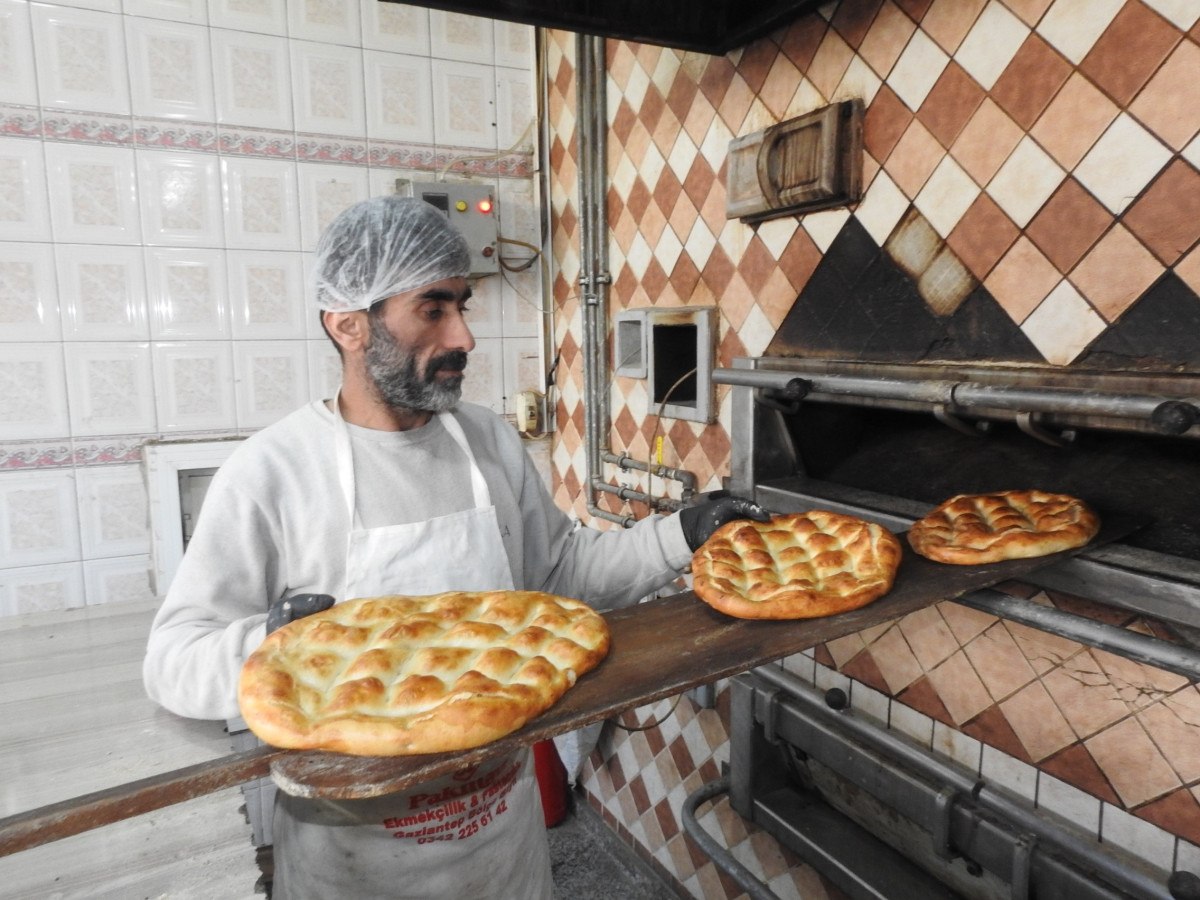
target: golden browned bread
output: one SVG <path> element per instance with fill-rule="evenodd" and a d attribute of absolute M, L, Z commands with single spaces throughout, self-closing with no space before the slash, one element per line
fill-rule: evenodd
<path fill-rule="evenodd" d="M 581 675 L 595 667 L 609 651 L 609 631 L 604 618 L 579 601 L 531 591 L 452 592 L 429 596 L 396 596 L 351 600 L 291 623 L 272 633 L 244 664 L 239 683 L 239 705 L 249 728 L 267 744 L 288 749 L 322 749 L 357 755 L 388 756 L 464 750 L 491 742 L 517 729 L 555 703 Z"/>
<path fill-rule="evenodd" d="M 694 593 L 707 603 L 730 616 L 755 619 L 794 619 L 820 617 L 859 608 L 890 591 L 903 552 L 897 538 L 881 526 L 834 512 L 815 510 L 803 513 L 773 516 L 769 522 L 737 520 L 720 527 L 693 556 Z"/>
<path fill-rule="evenodd" d="M 986 564 L 1005 560 L 1043 556 L 1084 545 L 1096 535 L 1101 524 L 1097 515 L 1084 501 L 1071 496 L 1034 490 L 1011 490 L 994 493 L 956 496 L 944 502 L 914 524 L 908 533 L 908 541 L 916 552 L 938 562 L 962 565 Z"/>

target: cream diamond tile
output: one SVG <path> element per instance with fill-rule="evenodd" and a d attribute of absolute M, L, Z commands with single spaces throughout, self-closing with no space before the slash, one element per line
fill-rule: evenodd
<path fill-rule="evenodd" d="M 809 214 L 801 218 L 801 223 L 810 236 L 823 253 L 827 251 L 851 215 L 845 208 L 837 208 Z"/>
<path fill-rule="evenodd" d="M 728 220 L 717 237 L 718 242 L 731 260 L 737 261 L 742 259 L 750 242 L 754 235 L 751 228 L 735 220 Z"/>
<path fill-rule="evenodd" d="M 631 269 L 638 279 L 642 279 L 653 257 L 652 249 L 640 233 L 636 233 L 627 255 L 627 261 Z"/>
<path fill-rule="evenodd" d="M 651 81 L 665 98 L 668 94 L 680 70 L 681 62 L 678 52 L 666 48 L 660 55 L 651 75 Z"/>
<path fill-rule="evenodd" d="M 1125 0 L 1057 0 L 1037 25 L 1036 31 L 1073 63 L 1078 65 L 1125 4 Z"/>
<path fill-rule="evenodd" d="M 950 156 L 946 156 L 934 171 L 913 202 L 942 238 L 947 238 L 979 194 L 980 189 L 966 172 Z"/>
<path fill-rule="evenodd" d="M 1064 279 L 1021 324 L 1021 329 L 1048 362 L 1055 365 L 1068 365 L 1106 328 L 1104 321 L 1071 284 Z"/>
<path fill-rule="evenodd" d="M 759 225 L 757 235 L 767 248 L 773 258 L 777 261 L 785 250 L 795 233 L 798 226 L 798 222 L 790 217 L 782 217 L 770 220 Z"/>
<path fill-rule="evenodd" d="M 786 112 L 783 118 L 791 118 L 811 112 L 825 105 L 826 101 L 811 81 L 802 77 L 793 95 Z"/>
<path fill-rule="evenodd" d="M 851 61 L 841 81 L 830 99 L 833 102 L 858 98 L 862 99 L 864 105 L 869 105 L 882 85 L 882 81 L 862 57 L 856 55 Z"/>
<path fill-rule="evenodd" d="M 641 108 L 647 90 L 651 83 L 648 74 L 638 65 L 634 65 L 630 72 L 629 79 L 622 93 L 633 109 L 637 110 Z"/>
<path fill-rule="evenodd" d="M 663 231 L 654 249 L 654 254 L 664 272 L 669 274 L 674 268 L 677 261 L 683 250 L 683 246 L 671 228 L 667 227 Z"/>
<path fill-rule="evenodd" d="M 892 70 L 888 80 L 889 85 L 911 110 L 916 111 L 924 101 L 949 62 L 949 58 L 943 50 L 923 32 L 918 30 L 914 34 Z"/>
<path fill-rule="evenodd" d="M 1031 30 L 997 0 L 992 0 L 985 8 L 956 52 L 955 59 L 984 88 L 990 90 L 1012 60 Z"/>
<path fill-rule="evenodd" d="M 666 160 L 667 168 L 682 182 L 686 177 L 699 151 L 686 132 L 681 131 Z"/>
<path fill-rule="evenodd" d="M 638 166 L 638 174 L 652 192 L 662 173 L 667 166 L 667 161 L 655 145 L 649 144 L 646 149 L 644 157 Z"/>
<path fill-rule="evenodd" d="M 719 170 L 725 161 L 728 151 L 728 146 L 734 135 L 719 116 L 714 118 L 700 146 L 699 150 L 715 171 Z"/>
<path fill-rule="evenodd" d="M 707 263 L 710 255 L 717 242 L 703 219 L 697 218 L 687 238 L 685 245 L 685 250 L 698 270 L 702 271 Z"/>
<path fill-rule="evenodd" d="M 639 173 L 637 168 L 627 155 L 622 154 L 615 168 L 610 174 L 610 184 L 622 201 L 627 200 L 632 189 L 638 178 Z"/>
<path fill-rule="evenodd" d="M 1066 177 L 1066 172 L 1027 135 L 1018 145 L 987 186 L 987 192 L 1018 226 L 1024 228 Z"/>
<path fill-rule="evenodd" d="M 744 345 L 749 356 L 760 356 L 765 352 L 775 334 L 775 329 L 760 308 L 754 305 L 749 310 L 738 332 L 739 337 Z"/>
<path fill-rule="evenodd" d="M 1075 169 L 1075 177 L 1113 213 L 1120 215 L 1171 158 L 1171 151 L 1126 113 L 1121 113 L 1100 138 Z"/>
<path fill-rule="evenodd" d="M 856 217 L 878 245 L 882 247 L 909 206 L 909 200 L 886 172 L 881 170 L 875 177 L 855 212 Z"/>

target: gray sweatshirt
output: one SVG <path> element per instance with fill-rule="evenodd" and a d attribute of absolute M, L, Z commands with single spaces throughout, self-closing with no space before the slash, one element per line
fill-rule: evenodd
<path fill-rule="evenodd" d="M 225 719 L 237 716 L 236 685 L 243 661 L 265 637 L 265 612 L 272 601 L 299 593 L 327 593 L 340 600 L 345 578 L 345 552 L 350 523 L 336 473 L 333 414 L 323 402 L 313 402 L 246 440 L 222 466 L 211 484 L 194 534 L 151 629 L 142 675 L 149 696 L 170 711 L 193 718 Z M 454 411 L 491 492 L 515 587 L 578 598 L 601 610 L 631 604 L 675 578 L 692 559 L 676 517 L 649 516 L 631 528 L 602 531 L 581 527 L 554 505 L 514 429 L 488 409 L 463 403 Z M 356 481 L 358 528 L 408 523 L 469 508 L 472 502 L 467 459 L 435 417 L 427 426 L 407 432 L 382 432 L 350 427 Z M 470 559 L 450 560 L 447 565 L 470 565 Z"/>

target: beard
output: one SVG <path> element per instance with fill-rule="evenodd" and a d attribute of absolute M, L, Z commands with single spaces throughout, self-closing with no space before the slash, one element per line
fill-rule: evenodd
<path fill-rule="evenodd" d="M 370 341 L 366 349 L 365 360 L 368 375 L 387 404 L 394 408 L 437 413 L 450 410 L 458 404 L 461 396 L 462 374 L 438 380 L 437 373 L 443 370 L 462 371 L 467 363 L 467 352 L 459 350 L 432 357 L 420 372 L 416 355 L 404 348 L 377 318 L 369 317 Z"/>

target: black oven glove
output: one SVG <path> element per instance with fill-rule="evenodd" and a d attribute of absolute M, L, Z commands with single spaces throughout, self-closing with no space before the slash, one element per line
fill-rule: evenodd
<path fill-rule="evenodd" d="M 266 632 L 269 634 L 281 627 L 295 620 L 329 608 L 335 604 L 335 600 L 332 596 L 324 594 L 299 594 L 277 601 L 269 607 L 266 622 Z"/>
<path fill-rule="evenodd" d="M 698 504 L 681 508 L 678 513 L 684 536 L 691 550 L 696 551 L 720 526 L 737 519 L 747 518 L 762 522 L 768 521 L 771 517 L 765 509 L 753 501 L 733 495 L 726 491 L 715 491 L 701 496 Z"/>

